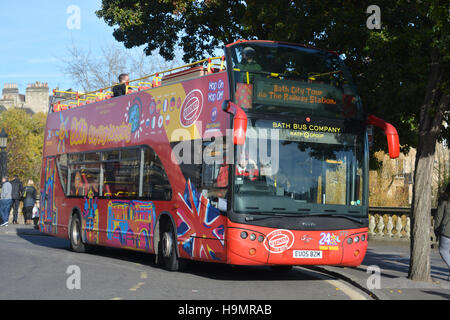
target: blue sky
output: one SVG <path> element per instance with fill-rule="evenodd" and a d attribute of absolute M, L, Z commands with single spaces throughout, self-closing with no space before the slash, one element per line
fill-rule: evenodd
<path fill-rule="evenodd" d="M 12 1 L 2 1 L 2 8 L 0 12 L 0 89 L 4 88 L 4 83 L 18 83 L 20 93 L 25 93 L 26 85 L 38 81 L 48 83 L 51 90 L 58 86 L 62 89 L 73 88 L 78 89 L 74 83 L 61 72 L 61 59 L 68 57 L 67 48 L 73 43 L 81 49 L 90 49 L 94 55 L 100 44 L 108 44 L 116 41 L 112 35 L 113 29 L 95 15 L 95 11 L 101 7 L 101 0 L 14 0 Z M 77 23 L 77 11 L 70 11 L 71 6 L 79 9 L 79 30 Z"/>

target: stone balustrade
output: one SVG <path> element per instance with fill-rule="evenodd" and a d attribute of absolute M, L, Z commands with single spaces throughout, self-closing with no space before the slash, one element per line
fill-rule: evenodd
<path fill-rule="evenodd" d="M 409 241 L 411 237 L 411 227 L 410 208 L 401 208 L 379 207 L 371 207 L 369 210 L 369 236 L 373 239 L 393 239 Z M 436 238 L 433 231 L 434 221 L 434 216 L 436 209 L 432 209 L 431 222 L 431 228 L 430 233 L 432 244 L 436 243 Z"/>

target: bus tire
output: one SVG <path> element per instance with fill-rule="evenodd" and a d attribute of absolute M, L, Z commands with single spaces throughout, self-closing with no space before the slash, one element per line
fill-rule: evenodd
<path fill-rule="evenodd" d="M 75 214 L 72 219 L 70 226 L 69 239 L 70 237 L 70 246 L 73 251 L 79 253 L 85 253 L 86 251 L 86 247 L 82 240 L 81 231 L 81 221 L 78 215 L 76 214 Z"/>
<path fill-rule="evenodd" d="M 165 224 L 165 229 L 164 227 L 161 231 L 159 245 L 160 247 L 158 251 L 160 254 L 161 261 L 164 268 L 169 271 L 182 271 L 184 265 L 184 261 L 178 257 L 177 253 L 176 242 L 176 237 L 174 233 L 174 229 L 171 222 Z"/>

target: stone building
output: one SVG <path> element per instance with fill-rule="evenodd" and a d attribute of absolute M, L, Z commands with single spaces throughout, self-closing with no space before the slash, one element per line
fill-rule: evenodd
<path fill-rule="evenodd" d="M 5 110 L 12 108 L 20 108 L 27 109 L 35 113 L 42 112 L 47 113 L 49 106 L 49 89 L 47 83 L 36 82 L 32 84 L 28 84 L 25 94 L 20 94 L 19 92 L 18 85 L 14 83 L 9 83 L 5 84 L 2 91 L 2 95 L 0 101 L 0 110 Z"/>
<path fill-rule="evenodd" d="M 386 153 L 380 151 L 375 153 L 375 157 L 382 162 L 380 170 L 370 170 L 370 185 L 369 183 L 370 195 L 369 202 L 371 206 L 394 206 L 409 207 L 412 202 L 414 172 L 415 168 L 416 149 L 411 148 L 408 154 L 400 154 L 399 159 L 390 159 Z M 441 143 L 437 143 L 432 176 L 432 206 L 435 207 L 441 190 L 443 183 L 449 179 L 450 175 L 450 151 L 446 140 Z"/>
<path fill-rule="evenodd" d="M 25 95 L 23 95 L 19 94 L 19 90 L 17 84 L 11 83 L 6 83 L 2 91 L 2 99 L 0 99 L 0 106 L 2 106 L 6 109 L 14 108 L 15 107 L 22 108 L 24 104 L 25 100 Z"/>

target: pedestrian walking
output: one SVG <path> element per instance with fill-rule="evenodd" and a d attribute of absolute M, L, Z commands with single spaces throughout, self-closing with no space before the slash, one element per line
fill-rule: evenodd
<path fill-rule="evenodd" d="M 23 212 L 25 223 L 26 225 L 31 224 L 33 207 L 34 207 L 36 200 L 36 189 L 35 189 L 33 180 L 29 179 L 27 185 L 23 190 Z"/>
<path fill-rule="evenodd" d="M 12 190 L 12 186 L 10 182 L 8 181 L 8 177 L 6 176 L 2 178 L 2 188 L 0 198 L 0 211 L 2 220 L 1 227 L 9 225 L 8 224 L 9 218 L 9 214 L 11 209 L 12 201 L 12 195 L 11 197 Z"/>
<path fill-rule="evenodd" d="M 22 199 L 23 187 L 22 183 L 16 174 L 15 176 L 14 174 L 14 178 L 11 182 L 12 188 L 12 194 L 11 192 L 12 200 L 13 215 L 13 219 L 12 223 L 14 224 L 18 224 L 18 211 L 21 199 Z"/>
<path fill-rule="evenodd" d="M 448 280 L 450 280 L 450 182 L 446 188 L 444 193 L 441 197 L 439 203 L 438 210 L 435 219 L 435 233 L 439 241 L 439 251 L 442 258 L 446 263 L 449 269 L 449 273 Z"/>
<path fill-rule="evenodd" d="M 39 221 L 39 200 L 37 200 L 34 205 L 33 209 L 32 210 L 32 219 L 34 223 L 34 229 L 39 229 L 38 223 Z"/>

